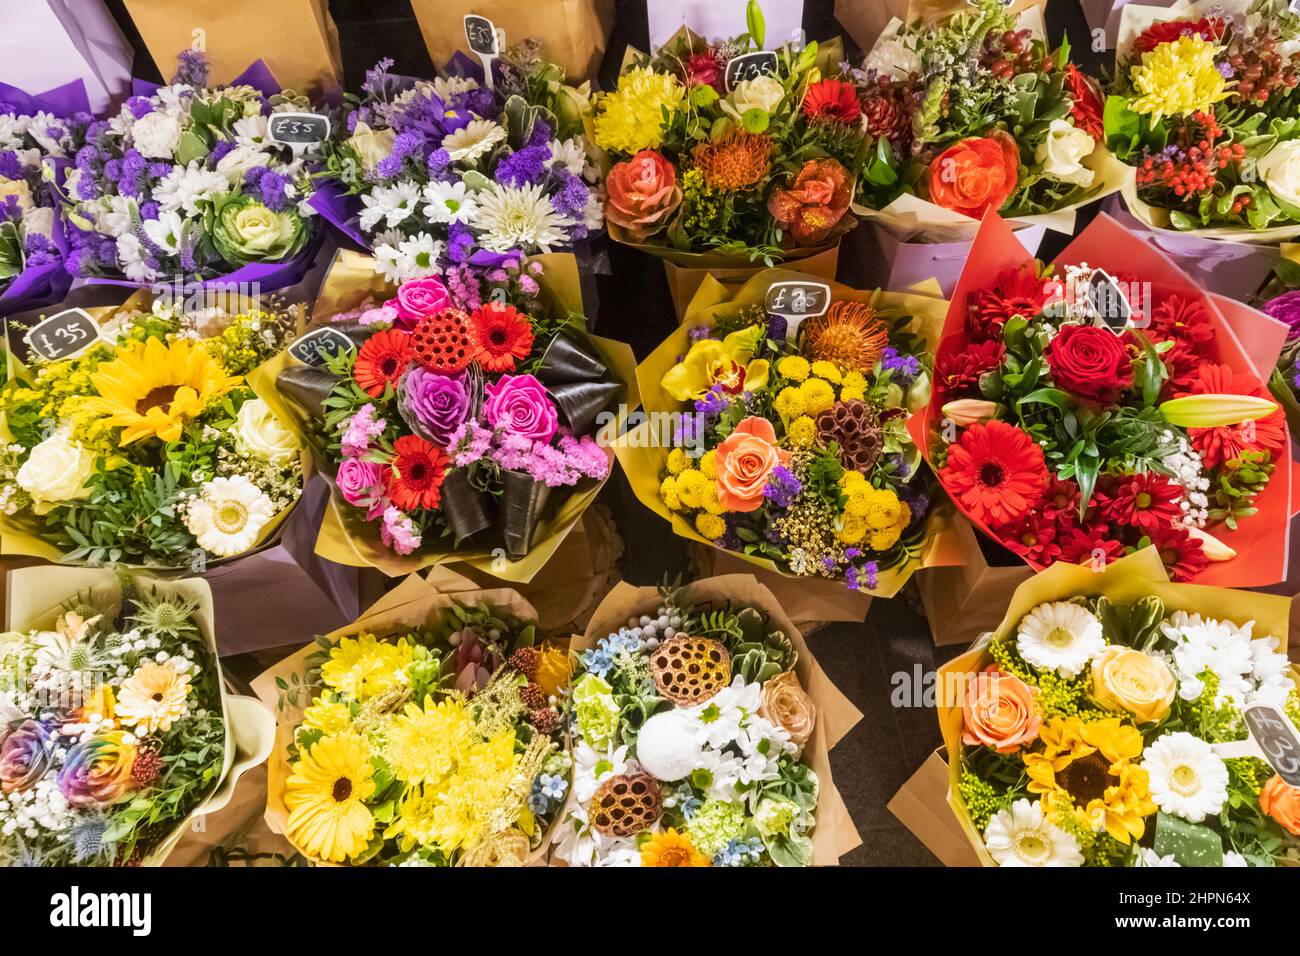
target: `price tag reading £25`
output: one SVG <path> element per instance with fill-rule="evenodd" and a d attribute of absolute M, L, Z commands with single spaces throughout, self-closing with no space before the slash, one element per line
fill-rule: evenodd
<path fill-rule="evenodd" d="M 822 315 L 830 308 L 831 290 L 828 284 L 809 280 L 785 280 L 772 283 L 767 290 L 765 298 L 765 311 L 772 315 L 782 316 L 787 322 L 787 338 L 792 340 L 796 338 L 799 325 L 804 319 Z"/>
<path fill-rule="evenodd" d="M 322 327 L 306 333 L 289 346 L 290 355 L 302 363 L 314 367 L 323 367 L 327 361 L 352 348 L 354 343 L 339 330 L 327 327 Z"/>
<path fill-rule="evenodd" d="M 79 308 L 72 308 L 48 317 L 28 331 L 25 338 L 30 349 L 39 356 L 48 360 L 58 360 L 72 358 L 84 352 L 100 338 L 99 324 L 87 312 Z"/>

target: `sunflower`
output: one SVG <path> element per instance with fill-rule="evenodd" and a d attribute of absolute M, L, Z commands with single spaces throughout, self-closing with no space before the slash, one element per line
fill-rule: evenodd
<path fill-rule="evenodd" d="M 394 442 L 394 456 L 389 470 L 384 473 L 388 498 L 402 511 L 410 512 L 419 509 L 436 509 L 440 502 L 440 489 L 446 474 L 449 458 L 441 448 L 416 435 L 405 435 Z"/>
<path fill-rule="evenodd" d="M 390 329 L 378 332 L 370 337 L 360 348 L 354 362 L 353 377 L 359 387 L 375 398 L 381 397 L 388 386 L 395 388 L 414 356 L 410 335 L 402 330 Z"/>
<path fill-rule="evenodd" d="M 858 302 L 841 301 L 833 303 L 825 314 L 808 320 L 803 325 L 802 351 L 816 361 L 830 361 L 846 372 L 870 373 L 888 343 L 888 331 L 872 306 Z"/>
<path fill-rule="evenodd" d="M 1044 750 L 1024 755 L 1024 765 L 1030 780 L 1028 790 L 1041 796 L 1045 813 L 1056 821 L 1070 814 L 1095 832 L 1103 828 L 1118 842 L 1125 845 L 1142 837 L 1145 829 L 1144 818 L 1156 812 L 1156 806 L 1150 796 L 1148 772 L 1134 762 L 1143 754 L 1142 734 L 1134 727 L 1123 723 L 1120 718 L 1108 718 L 1088 723 L 1075 716 L 1044 722 L 1039 734 Z"/>
<path fill-rule="evenodd" d="M 689 834 L 680 834 L 674 827 L 648 837 L 641 846 L 641 862 L 643 867 L 706 867 L 711 865 L 709 858 L 695 848 Z"/>
<path fill-rule="evenodd" d="M 489 372 L 513 372 L 517 362 L 526 359 L 534 343 L 534 333 L 527 317 L 512 306 L 503 303 L 489 302 L 476 309 L 472 316 L 475 343 L 478 348 L 473 358 L 483 370 Z"/>
<path fill-rule="evenodd" d="M 284 803 L 289 812 L 285 835 L 306 855 L 329 863 L 340 863 L 359 854 L 369 843 L 374 831 L 374 817 L 365 803 L 375 792 L 369 750 L 361 738 L 351 733 L 319 740 L 293 765 L 285 786 Z"/>
<path fill-rule="evenodd" d="M 157 663 L 150 661 L 141 665 L 120 687 L 116 707 L 116 716 L 124 725 L 133 727 L 139 735 L 169 731 L 174 722 L 185 716 L 188 711 L 189 678 L 181 674 L 169 663 Z"/>
<path fill-rule="evenodd" d="M 1046 489 L 1049 477 L 1041 448 L 1023 431 L 1005 422 L 993 420 L 983 424 L 972 425 L 963 432 L 958 441 L 949 446 L 947 464 L 938 472 L 944 487 L 963 510 L 975 520 L 995 528 L 1011 524 L 1025 516 L 1037 506 Z"/>
<path fill-rule="evenodd" d="M 180 438 L 185 421 L 199 415 L 208 404 L 241 384 L 242 377 L 228 375 L 219 363 L 208 354 L 204 345 L 183 338 L 166 343 L 155 337 L 119 349 L 113 360 L 102 365 L 90 378 L 97 395 L 88 398 L 84 406 L 87 411 L 104 415 L 107 426 L 123 428 L 118 443 L 125 446 L 142 439 L 155 437 L 168 442 Z"/>

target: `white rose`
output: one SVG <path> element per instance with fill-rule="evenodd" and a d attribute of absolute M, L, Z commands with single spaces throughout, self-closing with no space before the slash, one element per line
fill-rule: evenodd
<path fill-rule="evenodd" d="M 356 153 L 362 164 L 363 169 L 368 171 L 392 152 L 395 135 L 392 129 L 375 130 L 362 122 L 357 122 L 353 135 L 346 141 Z"/>
<path fill-rule="evenodd" d="M 775 77 L 764 75 L 737 83 L 734 89 L 721 103 L 722 109 L 739 122 L 747 111 L 757 109 L 770 115 L 780 103 L 785 94 L 784 86 Z"/>
<path fill-rule="evenodd" d="M 299 446 L 296 437 L 278 421 L 265 401 L 254 397 L 243 403 L 237 415 L 235 429 L 236 438 L 252 453 L 273 463 L 284 463 L 298 454 Z"/>
<path fill-rule="evenodd" d="M 131 126 L 131 134 L 135 148 L 146 158 L 171 160 L 180 141 L 181 128 L 177 118 L 165 112 L 156 110 L 136 120 Z"/>
<path fill-rule="evenodd" d="M 94 472 L 95 456 L 82 445 L 71 440 L 69 430 L 64 426 L 34 447 L 16 475 L 16 483 L 32 497 L 36 514 L 44 514 L 57 504 L 85 497 L 91 492 L 84 484 Z"/>
<path fill-rule="evenodd" d="M 1278 143 L 1257 162 L 1256 171 L 1273 195 L 1280 200 L 1292 206 L 1300 206 L 1300 140 L 1289 140 Z"/>
<path fill-rule="evenodd" d="M 1091 186 L 1095 175 L 1093 171 L 1082 165 L 1082 160 L 1091 155 L 1095 148 L 1095 141 L 1088 133 L 1061 119 L 1051 121 L 1046 139 L 1036 149 L 1036 160 L 1043 168 L 1044 175 L 1050 179 L 1083 187 Z"/>

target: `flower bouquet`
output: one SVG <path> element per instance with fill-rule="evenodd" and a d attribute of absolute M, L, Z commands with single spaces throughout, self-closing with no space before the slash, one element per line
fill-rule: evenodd
<path fill-rule="evenodd" d="M 636 404 L 633 361 L 629 346 L 587 335 L 581 323 L 577 269 L 573 257 L 560 254 L 528 260 L 513 258 L 486 270 L 463 266 L 392 288 L 376 273 L 371 258 L 343 252 L 322 286 L 314 321 L 349 342 L 322 366 L 305 366 L 287 352 L 258 375 L 279 389 L 286 417 L 293 419 L 336 488 L 317 542 L 317 553 L 342 564 L 377 567 L 391 576 L 450 561 L 465 561 L 498 576 L 526 582 L 544 565 L 607 478 L 613 455 L 596 440 L 606 427 L 617 427 Z"/>
<path fill-rule="evenodd" d="M 442 594 L 413 574 L 350 626 L 320 639 L 254 681 L 254 688 L 265 703 L 275 706 L 279 723 L 276 747 L 269 762 L 267 823 L 316 864 L 430 866 L 516 866 L 544 861 L 551 827 L 558 818 L 569 787 L 571 766 L 561 711 L 571 668 L 566 649 L 538 642 L 532 608 L 512 590 L 492 590 Z"/>
<path fill-rule="evenodd" d="M 1281 255 L 1273 270 L 1274 276 L 1265 286 L 1259 297 L 1261 310 L 1285 327 L 1284 342 L 1269 380 L 1269 388 L 1284 410 L 1293 442 L 1300 434 L 1300 246 L 1283 242 L 1280 247 Z"/>
<path fill-rule="evenodd" d="M 947 306 L 943 300 L 922 295 L 858 290 L 831 284 L 831 301 L 823 316 L 806 319 L 791 336 L 783 319 L 768 317 L 763 302 L 772 283 L 807 279 L 798 273 L 775 269 L 756 274 L 734 297 L 708 279 L 694 299 L 686 322 L 636 369 L 647 417 L 620 440 L 615 450 L 639 500 L 671 523 L 677 535 L 730 552 L 767 571 L 800 578 L 797 590 L 834 580 L 855 591 L 891 597 L 930 556 L 939 517 L 931 505 L 932 481 L 906 428 L 910 410 L 924 404 L 929 397 L 930 362 Z"/>
<path fill-rule="evenodd" d="M 253 699 L 226 695 L 213 639 L 212 600 L 206 584 L 198 580 L 158 581 L 143 576 L 120 579 L 109 570 L 40 567 L 10 572 L 6 633 L 0 636 L 0 866 L 113 866 L 161 864 L 195 816 L 217 811 L 229 800 L 240 774 L 267 759 L 275 730 L 270 713 Z"/>
<path fill-rule="evenodd" d="M 1024 255 L 1005 222 L 990 216 L 982 224 L 954 296 L 936 356 L 932 402 L 912 423 L 916 439 L 957 507 L 987 534 L 1039 571 L 1054 561 L 1100 565 L 1148 544 L 1155 545 L 1174 580 L 1236 586 L 1269 585 L 1285 578 L 1292 499 L 1291 448 L 1283 414 L 1263 386 L 1259 368 L 1272 368 L 1277 346 L 1265 364 L 1248 352 L 1221 310 L 1227 301 L 1206 296 L 1160 253 L 1104 215 L 1094 221 L 1048 268 Z M 1243 328 L 1255 313 L 1247 308 L 1232 320 Z"/>
<path fill-rule="evenodd" d="M 1046 41 L 1041 9 L 1033 8 L 1017 14 L 999 0 L 978 0 L 940 23 L 890 24 L 852 76 L 868 148 L 859 172 L 854 212 L 876 222 L 900 237 L 931 242 L 970 241 L 985 211 L 999 212 L 1020 225 L 1044 224 L 1066 234 L 1073 232 L 1075 208 L 1118 189 L 1126 172 L 1102 144 L 1102 99 L 1096 84 L 1070 61 L 1068 44 L 1053 51 Z"/>
<path fill-rule="evenodd" d="M 26 367 L 9 351 L 9 374 L 0 395 L 0 554 L 24 554 L 65 562 L 203 569 L 208 561 L 242 555 L 264 543 L 277 530 L 300 495 L 304 479 L 304 457 L 296 439 L 245 381 L 255 367 L 278 353 L 299 323 L 298 311 L 274 303 L 259 305 L 232 298 L 230 304 L 192 311 L 181 301 L 140 291 L 120 307 L 98 310 L 96 334 L 75 356 L 50 361 L 34 351 Z"/>
<path fill-rule="evenodd" d="M 1271 243 L 1300 234 L 1300 119 L 1296 119 L 1300 78 L 1300 19 L 1283 0 L 1220 0 L 1178 6 L 1172 10 L 1129 3 L 1123 11 L 1115 74 L 1105 112 L 1105 137 L 1117 156 L 1136 170 L 1124 190 L 1124 200 L 1135 216 L 1147 226 L 1191 233 L 1202 238 Z"/>
<path fill-rule="evenodd" d="M 188 50 L 180 56 L 180 70 L 171 85 L 154 88 L 142 83 L 116 116 L 89 125 L 85 140 L 62 184 L 65 213 L 70 226 L 68 268 L 74 276 L 136 287 L 166 281 L 222 279 L 226 282 L 256 284 L 266 291 L 294 284 L 306 273 L 319 227 L 308 202 L 313 190 L 308 161 L 319 156 L 318 148 L 298 152 L 269 138 L 268 117 L 276 112 L 300 112 L 310 109 L 305 97 L 280 89 L 260 60 L 229 86 L 208 87 L 203 54 Z"/>
<path fill-rule="evenodd" d="M 828 753 L 862 717 L 812 660 L 803 639 L 770 592 L 748 575 L 728 575 L 662 591 L 619 584 L 598 608 L 584 636 L 571 642 L 578 656 L 570 694 L 573 730 L 573 786 L 562 824 L 556 829 L 554 859 L 575 866 L 783 866 L 832 865 L 861 843 L 831 778 Z"/>
<path fill-rule="evenodd" d="M 84 140 L 85 126 L 91 119 L 84 85 L 75 83 L 34 97 L 8 84 L 0 84 L 0 311 L 7 315 L 62 301 L 72 281 L 63 266 L 67 247 L 59 210 L 59 195 L 45 176 L 67 162 Z"/>
<path fill-rule="evenodd" d="M 1157 554 L 1149 549 L 1121 559 L 1100 572 L 1059 563 L 1019 587 L 996 633 L 940 669 L 937 683 L 939 720 L 951 760 L 949 802 L 980 858 L 988 866 L 1264 866 L 1300 864 L 1300 793 L 1251 750 L 1243 709 L 1257 703 L 1279 708 L 1293 723 L 1300 722 L 1300 696 L 1285 651 L 1290 599 L 1223 589 L 1170 584 Z"/>
<path fill-rule="evenodd" d="M 587 154 L 581 117 L 588 108 L 588 89 L 565 86 L 563 69 L 539 59 L 533 49 L 521 46 L 494 62 L 494 85 L 484 86 L 482 70 L 460 54 L 432 82 L 389 74 L 390 60 L 383 60 L 367 74 L 360 100 L 351 100 L 346 119 L 348 138 L 333 146 L 322 185 L 312 205 L 374 255 L 374 267 L 394 284 L 429 277 L 466 264 L 497 265 L 506 258 L 573 249 L 601 227 L 598 175 Z"/>

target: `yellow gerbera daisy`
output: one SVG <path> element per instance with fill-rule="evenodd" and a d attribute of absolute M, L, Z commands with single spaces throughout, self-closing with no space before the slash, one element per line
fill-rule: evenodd
<path fill-rule="evenodd" d="M 305 854 L 325 862 L 340 863 L 359 854 L 370 843 L 376 821 L 364 801 L 372 797 L 375 789 L 368 748 L 361 738 L 351 733 L 334 737 L 324 737 L 294 764 L 286 783 L 284 801 L 289 813 L 285 835 Z"/>
<path fill-rule="evenodd" d="M 679 833 L 673 827 L 647 838 L 641 845 L 641 861 L 643 867 L 706 867 L 711 865 L 709 858 L 695 848 L 689 834 Z"/>
<path fill-rule="evenodd" d="M 185 421 L 199 415 L 207 405 L 239 385 L 243 378 L 229 375 L 207 352 L 203 344 L 179 338 L 170 343 L 152 338 L 119 349 L 114 359 L 101 366 L 91 377 L 96 394 L 83 404 L 84 411 L 101 415 L 108 426 L 123 428 L 118 440 L 121 446 L 155 436 L 164 441 L 173 441 L 180 438 Z"/>
<path fill-rule="evenodd" d="M 189 677 L 181 674 L 170 663 L 158 663 L 150 661 L 143 664 L 121 684 L 116 705 L 116 717 L 122 724 L 132 727 L 140 735 L 168 731 L 174 722 L 184 717 L 188 710 Z"/>
<path fill-rule="evenodd" d="M 1069 813 L 1096 832 L 1103 828 L 1115 839 L 1125 845 L 1142 837 L 1145 828 L 1144 819 L 1158 809 L 1150 797 L 1147 772 L 1132 762 L 1142 755 L 1142 737 L 1136 728 L 1115 717 L 1086 723 L 1077 716 L 1054 719 L 1043 724 L 1039 735 L 1045 749 L 1025 755 L 1024 762 L 1030 781 L 1028 790 L 1041 796 L 1045 812 L 1058 817 Z"/>

